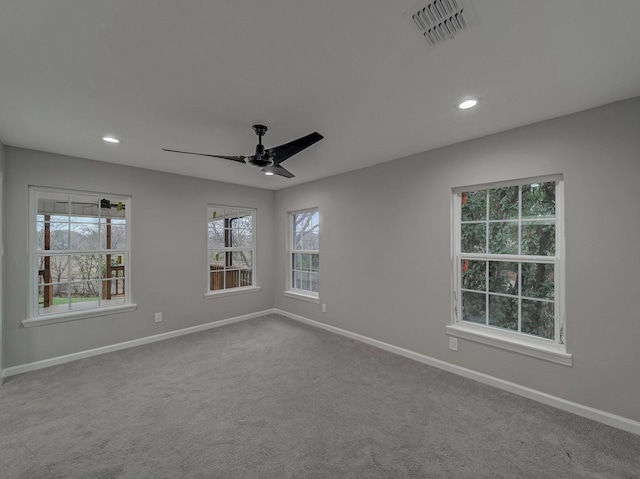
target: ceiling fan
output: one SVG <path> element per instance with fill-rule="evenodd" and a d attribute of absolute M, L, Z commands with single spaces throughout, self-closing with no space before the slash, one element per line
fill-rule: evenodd
<path fill-rule="evenodd" d="M 262 143 L 262 138 L 266 133 L 268 129 L 265 125 L 253 125 L 253 129 L 259 138 L 259 142 L 256 147 L 255 154 L 251 156 L 233 156 L 215 155 L 176 150 L 162 148 L 163 151 L 180 153 L 225 159 L 250 164 L 261 168 L 264 173 L 269 176 L 276 175 L 288 178 L 296 176 L 281 166 L 282 162 L 324 138 L 318 132 L 314 132 L 285 144 L 273 148 L 265 149 Z"/>

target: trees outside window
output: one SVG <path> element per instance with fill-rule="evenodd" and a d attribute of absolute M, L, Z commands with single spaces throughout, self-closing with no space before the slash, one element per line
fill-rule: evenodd
<path fill-rule="evenodd" d="M 563 269 L 562 180 L 553 178 L 541 178 L 488 187 L 461 188 L 454 192 L 454 251 L 455 255 L 454 274 L 454 321 L 479 325 L 496 330 L 519 334 L 523 337 L 564 345 L 565 337 L 561 289 Z"/>
<path fill-rule="evenodd" d="M 289 256 L 290 266 L 289 289 L 299 291 L 314 296 L 318 296 L 320 279 L 319 274 L 319 243 L 320 225 L 318 208 L 300 211 L 290 213 L 290 247 Z"/>

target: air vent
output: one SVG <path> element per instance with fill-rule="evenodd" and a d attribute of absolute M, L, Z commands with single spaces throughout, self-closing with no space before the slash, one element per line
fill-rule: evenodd
<path fill-rule="evenodd" d="M 419 34 L 424 44 L 428 47 L 434 47 L 446 40 L 453 38 L 477 23 L 470 4 L 464 0 L 427 0 L 420 3 L 404 13 L 404 17 L 410 24 L 413 30 Z"/>

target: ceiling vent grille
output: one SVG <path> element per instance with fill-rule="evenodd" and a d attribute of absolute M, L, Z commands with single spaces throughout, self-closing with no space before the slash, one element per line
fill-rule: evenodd
<path fill-rule="evenodd" d="M 421 2 L 409 10 L 403 15 L 410 24 L 413 30 L 418 33 L 427 47 L 434 47 L 446 40 L 453 38 L 477 23 L 470 4 L 464 0 L 428 0 Z"/>

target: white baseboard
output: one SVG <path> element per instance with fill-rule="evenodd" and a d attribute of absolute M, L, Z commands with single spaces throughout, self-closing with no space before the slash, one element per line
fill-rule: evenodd
<path fill-rule="evenodd" d="M 61 364 L 98 355 L 168 339 L 230 324 L 255 318 L 264 316 L 268 314 L 275 313 L 276 309 L 271 309 L 235 317 L 169 332 L 164 333 L 106 346 L 30 363 L 2 369 L 2 378 Z"/>
<path fill-rule="evenodd" d="M 640 422 L 626 418 L 570 401 L 539 391 L 440 360 L 355 333 L 274 308 L 236 317 L 160 334 L 44 360 L 3 369 L 0 376 L 2 378 L 115 351 L 151 343 L 180 336 L 272 314 L 276 314 L 353 339 L 434 367 L 534 400 L 580 416 L 600 422 L 625 431 L 640 435 Z"/>
<path fill-rule="evenodd" d="M 297 321 L 329 331 L 379 348 L 417 361 L 509 392 L 546 404 L 571 413 L 623 430 L 640 435 L 640 422 L 636 421 L 564 399 L 482 373 L 440 360 L 412 351 L 361 335 L 281 310 L 275 308 L 273 312 Z"/>

